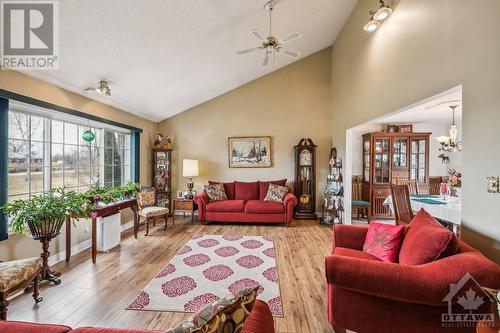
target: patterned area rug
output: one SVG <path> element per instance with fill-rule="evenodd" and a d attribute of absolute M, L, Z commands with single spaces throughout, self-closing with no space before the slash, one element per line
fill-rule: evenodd
<path fill-rule="evenodd" d="M 158 275 L 144 289 L 127 309 L 138 310 L 189 312 L 195 312 L 206 304 L 236 293 L 242 289 L 260 285 L 258 298 L 268 303 L 274 317 L 283 315 L 274 245 L 272 237 L 252 236 L 236 236 L 204 235 L 193 237 Z"/>

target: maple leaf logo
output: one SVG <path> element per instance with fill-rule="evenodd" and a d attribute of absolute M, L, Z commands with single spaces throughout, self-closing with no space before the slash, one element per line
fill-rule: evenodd
<path fill-rule="evenodd" d="M 470 310 L 472 313 L 472 310 L 476 310 L 484 303 L 483 299 L 484 298 L 480 296 L 476 296 L 476 292 L 470 288 L 466 293 L 465 297 L 461 295 L 458 299 L 458 303 L 466 310 Z"/>

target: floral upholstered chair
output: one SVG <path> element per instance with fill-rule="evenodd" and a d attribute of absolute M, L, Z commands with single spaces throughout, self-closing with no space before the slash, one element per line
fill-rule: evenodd
<path fill-rule="evenodd" d="M 164 218 L 165 222 L 165 229 L 166 231 L 168 221 L 169 209 L 164 207 L 155 206 L 156 202 L 156 190 L 147 188 L 142 190 L 138 195 L 139 214 L 139 218 L 143 216 L 146 220 L 146 237 L 149 232 L 149 223 L 151 219 L 155 226 L 157 218 L 158 219 Z"/>
<path fill-rule="evenodd" d="M 4 262 L 0 262 L 0 320 L 6 320 L 7 314 L 7 308 L 9 304 L 7 298 L 9 294 L 27 286 L 26 291 L 32 290 L 30 285 L 32 282 L 33 293 L 33 297 L 36 303 L 42 301 L 42 297 L 39 297 L 38 289 L 40 269 L 42 265 L 42 261 L 40 257 L 32 258 Z"/>

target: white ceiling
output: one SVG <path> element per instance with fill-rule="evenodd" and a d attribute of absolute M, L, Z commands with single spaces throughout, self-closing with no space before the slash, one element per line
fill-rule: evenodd
<path fill-rule="evenodd" d="M 107 98 L 91 95 L 87 96 L 154 121 L 160 121 L 238 87 L 246 83 L 292 63 L 294 59 L 284 56 L 277 57 L 275 65 L 271 63 L 266 67 L 262 67 L 263 54 L 257 53 L 237 55 L 237 51 L 258 45 L 258 40 L 249 33 L 254 28 L 266 33 L 268 29 L 267 12 L 263 10 L 264 0 L 70 0 L 60 1 L 60 69 L 56 71 L 27 72 L 27 74 L 80 94 L 85 88 L 95 86 L 100 79 L 107 79 L 111 82 L 112 97 Z M 302 58 L 332 45 L 358 0 L 279 0 L 273 14 L 273 35 L 279 38 L 292 31 L 298 30 L 305 34 L 303 38 L 287 44 L 287 48 L 301 52 Z"/>
<path fill-rule="evenodd" d="M 446 92 L 417 103 L 401 110 L 399 110 L 385 117 L 380 118 L 374 121 L 374 123 L 381 124 L 430 123 L 443 123 L 450 124 L 452 120 L 452 112 L 448 105 L 453 104 L 460 104 L 455 113 L 455 118 L 457 123 L 461 123 L 462 115 L 462 108 L 460 102 L 446 103 L 450 101 L 462 101 L 462 91 L 461 87 L 451 89 L 449 92 Z"/>

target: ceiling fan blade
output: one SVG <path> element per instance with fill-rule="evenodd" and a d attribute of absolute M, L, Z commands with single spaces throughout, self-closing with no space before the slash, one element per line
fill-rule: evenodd
<path fill-rule="evenodd" d="M 265 41 L 266 40 L 262 34 L 259 30 L 253 30 L 252 29 L 251 34 L 257 38 L 261 41 Z"/>
<path fill-rule="evenodd" d="M 265 54 L 265 57 L 263 62 L 263 66 L 266 66 L 268 64 L 269 58 L 269 54 L 267 51 Z"/>
<path fill-rule="evenodd" d="M 259 47 L 254 47 L 256 48 L 251 48 L 239 51 L 238 50 L 238 54 L 243 54 L 253 52 L 258 50 L 262 48 Z"/>
<path fill-rule="evenodd" d="M 279 38 L 279 43 L 284 44 L 300 38 L 304 35 L 300 32 L 298 30 L 287 35 L 280 39 Z"/>
<path fill-rule="evenodd" d="M 291 57 L 296 58 L 300 57 L 300 52 L 292 51 L 284 49 L 283 48 L 282 52 L 287 55 Z"/>

